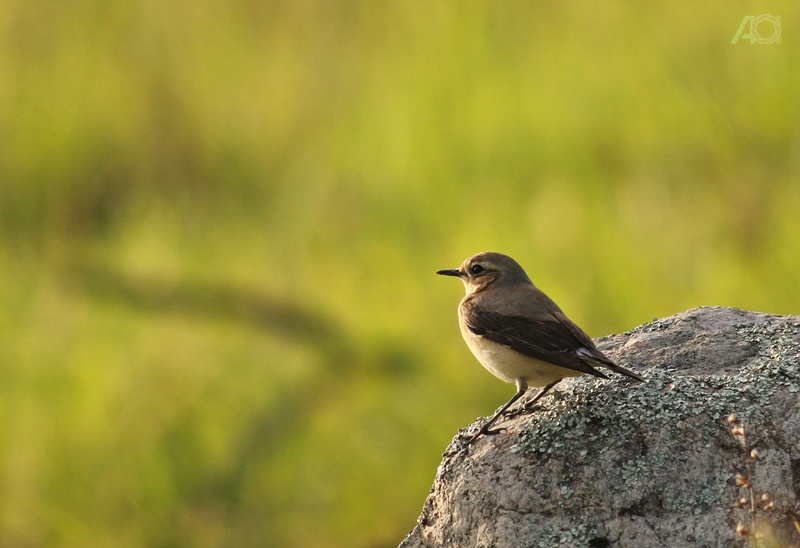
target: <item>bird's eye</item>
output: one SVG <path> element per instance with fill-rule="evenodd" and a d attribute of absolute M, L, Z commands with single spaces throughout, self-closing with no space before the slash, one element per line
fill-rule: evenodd
<path fill-rule="evenodd" d="M 475 264 L 470 268 L 470 272 L 474 275 L 478 275 L 482 274 L 485 270 L 484 267 L 479 264 Z"/>

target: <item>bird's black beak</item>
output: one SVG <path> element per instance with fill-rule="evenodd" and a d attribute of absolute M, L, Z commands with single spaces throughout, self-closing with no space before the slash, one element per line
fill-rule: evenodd
<path fill-rule="evenodd" d="M 458 269 L 446 269 L 444 270 L 440 270 L 436 272 L 436 274 L 457 277 L 461 277 L 462 275 L 461 271 Z"/>

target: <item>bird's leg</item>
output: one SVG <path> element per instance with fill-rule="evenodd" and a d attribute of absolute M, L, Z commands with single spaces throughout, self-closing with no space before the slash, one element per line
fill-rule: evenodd
<path fill-rule="evenodd" d="M 523 413 L 531 410 L 536 402 L 539 400 L 562 379 L 558 379 L 543 387 L 539 392 L 532 400 L 524 405 L 521 410 Z"/>
<path fill-rule="evenodd" d="M 512 405 L 525 393 L 528 388 L 526 380 L 522 378 L 519 378 L 514 381 L 517 387 L 517 391 L 513 397 L 508 402 L 495 412 L 493 416 L 482 426 L 476 437 L 482 434 L 496 434 L 503 429 L 495 430 L 489 430 L 490 426 L 501 416 L 505 413 L 508 408 Z"/>
<path fill-rule="evenodd" d="M 505 429 L 500 429 L 490 430 L 490 426 L 501 416 L 521 397 L 524 395 L 528 388 L 527 383 L 524 378 L 519 378 L 515 381 L 518 390 L 512 398 L 492 415 L 489 419 L 474 436 L 467 441 L 466 447 L 481 435 L 491 435 L 497 433 Z M 562 379 L 557 379 L 541 389 L 537 395 L 519 411 L 523 413 L 530 410 L 535 403 L 539 400 Z"/>

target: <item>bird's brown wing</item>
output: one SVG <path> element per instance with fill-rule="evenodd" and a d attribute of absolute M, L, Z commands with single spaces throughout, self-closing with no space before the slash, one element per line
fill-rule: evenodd
<path fill-rule="evenodd" d="M 554 314 L 555 318 L 567 328 L 583 346 L 577 350 L 579 357 L 590 362 L 602 365 L 616 372 L 638 380 L 642 382 L 648 381 L 636 373 L 617 364 L 597 348 L 589 336 L 563 314 L 564 313 L 559 311 Z"/>
<path fill-rule="evenodd" d="M 584 349 L 580 353 L 586 359 L 611 366 L 616 366 L 615 362 L 611 360 L 600 351 L 596 347 L 591 338 L 562 312 L 559 311 L 554 314 L 555 319 L 566 328 Z"/>
<path fill-rule="evenodd" d="M 609 378 L 595 369 L 580 357 L 579 351 L 593 357 L 596 352 L 601 355 L 595 361 L 611 361 L 597 351 L 591 340 L 576 326 L 567 320 L 574 329 L 553 315 L 538 319 L 532 319 L 522 316 L 482 310 L 470 302 L 463 302 L 462 307 L 462 316 L 471 332 L 523 354 L 555 365 L 593 375 L 602 378 Z M 576 335 L 575 330 L 584 336 Z"/>

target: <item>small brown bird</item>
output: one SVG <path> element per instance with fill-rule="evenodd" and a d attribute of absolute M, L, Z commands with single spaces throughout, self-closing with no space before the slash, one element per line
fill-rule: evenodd
<path fill-rule="evenodd" d="M 495 433 L 488 428 L 499 417 L 532 386 L 542 389 L 525 407 L 530 407 L 565 377 L 576 377 L 587 373 L 605 379 L 609 378 L 593 366 L 601 366 L 641 381 L 646 381 L 635 373 L 618 365 L 596 348 L 590 337 L 568 318 L 552 300 L 534 285 L 521 266 L 509 256 L 493 252 L 483 252 L 468 258 L 458 269 L 440 270 L 437 274 L 459 277 L 465 285 L 466 293 L 459 306 L 459 322 L 462 335 L 473 354 L 488 371 L 503 381 L 516 384 L 517 393 L 484 424 L 478 434 Z"/>

